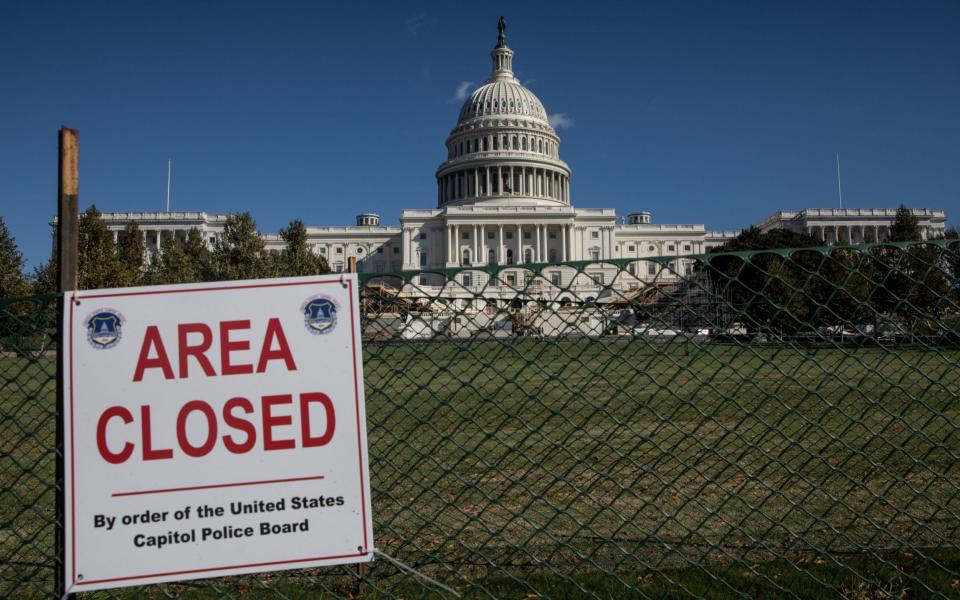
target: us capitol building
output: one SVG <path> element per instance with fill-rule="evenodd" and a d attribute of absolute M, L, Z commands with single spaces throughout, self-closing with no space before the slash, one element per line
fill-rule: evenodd
<path fill-rule="evenodd" d="M 462 105 L 456 125 L 445 141 L 447 159 L 436 169 L 436 208 L 402 210 L 399 227 L 381 226 L 378 214 L 358 214 L 355 227 L 307 226 L 308 239 L 313 251 L 325 257 L 334 271 L 346 269 L 349 258 L 356 258 L 358 272 L 375 273 L 421 270 L 413 285 L 433 294 L 447 281 L 438 269 L 492 264 L 517 266 L 499 271 L 500 281 L 480 271 L 461 271 L 456 286 L 464 296 L 481 291 L 488 298 L 502 288 L 504 297 L 512 296 L 531 271 L 522 266 L 535 264 L 554 290 L 542 289 L 543 297 L 564 293 L 564 300 L 589 300 L 616 275 L 616 285 L 634 289 L 643 281 L 668 279 L 691 272 L 693 262 L 684 256 L 704 253 L 734 237 L 737 231 L 707 231 L 702 224 L 654 224 L 650 212 L 634 212 L 619 220 L 612 208 L 574 208 L 571 197 L 571 167 L 559 157 L 560 140 L 541 101 L 517 79 L 513 71 L 514 50 L 507 46 L 502 18 L 497 43 L 491 52 L 492 68 L 489 78 Z M 811 234 L 831 244 L 883 240 L 897 210 L 893 209 L 808 209 L 776 213 L 757 224 L 763 231 L 780 228 Z M 129 222 L 136 222 L 143 231 L 149 253 L 162 252 L 161 231 L 183 239 L 191 228 L 199 229 L 211 243 L 221 234 L 227 215 L 198 212 L 115 212 L 102 214 L 107 226 L 117 234 Z M 943 234 L 946 218 L 942 210 L 913 209 L 925 237 Z M 607 259 L 637 259 L 627 263 L 628 278 L 601 262 Z M 286 245 L 277 235 L 264 234 L 266 249 L 279 251 Z M 594 264 L 580 271 L 552 263 L 587 260 Z"/>

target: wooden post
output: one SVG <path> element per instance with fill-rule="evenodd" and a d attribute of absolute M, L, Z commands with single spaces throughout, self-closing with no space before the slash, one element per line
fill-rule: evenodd
<path fill-rule="evenodd" d="M 58 198 L 57 258 L 58 272 L 58 291 L 62 293 L 77 289 L 78 261 L 78 131 L 64 126 L 60 128 L 59 137 Z"/>
<path fill-rule="evenodd" d="M 61 353 L 67 334 L 63 317 L 65 302 L 70 301 L 66 295 L 77 288 L 78 270 L 78 131 L 62 126 L 59 132 L 58 180 L 57 263 L 57 290 L 61 293 L 58 305 L 59 313 L 58 342 Z M 65 521 L 64 477 L 65 471 L 63 457 L 64 433 L 64 419 L 63 408 L 64 388 L 62 368 L 62 361 L 57 360 L 56 432 L 56 514 L 55 541 L 57 556 L 54 571 L 54 597 L 63 598 L 66 591 L 66 550 L 63 526 Z M 71 593 L 67 598 L 75 598 Z"/>
<path fill-rule="evenodd" d="M 356 257 L 349 257 L 347 261 L 347 272 L 352 273 L 357 273 L 357 261 Z"/>

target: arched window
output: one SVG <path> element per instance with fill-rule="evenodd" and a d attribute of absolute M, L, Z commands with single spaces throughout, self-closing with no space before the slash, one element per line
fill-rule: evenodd
<path fill-rule="evenodd" d="M 483 151 L 488 151 L 488 138 L 484 136 L 482 146 Z"/>
<path fill-rule="evenodd" d="M 488 250 L 488 264 L 495 264 L 496 262 L 496 255 L 495 250 L 491 248 L 491 249 Z"/>
<path fill-rule="evenodd" d="M 543 140 L 541 139 L 539 140 L 538 141 L 538 152 L 542 154 L 543 152 Z"/>
<path fill-rule="evenodd" d="M 503 149 L 509 149 L 508 137 L 506 135 L 504 136 L 503 137 L 502 143 L 503 145 Z"/>
<path fill-rule="evenodd" d="M 462 253 L 462 265 L 470 265 L 470 250 L 468 249 L 464 249 Z"/>
<path fill-rule="evenodd" d="M 514 150 L 518 149 L 519 145 L 518 144 L 518 138 L 515 134 L 512 139 L 512 147 Z"/>
<path fill-rule="evenodd" d="M 507 249 L 506 252 L 506 260 L 507 264 L 511 265 L 514 264 L 514 254 L 513 249 Z"/>
<path fill-rule="evenodd" d="M 498 150 L 499 148 L 499 138 L 495 136 L 493 138 L 493 148 L 494 150 Z"/>
<path fill-rule="evenodd" d="M 526 263 L 532 263 L 533 261 L 533 255 L 531 250 L 527 248 L 524 252 L 524 259 Z"/>
<path fill-rule="evenodd" d="M 522 138 L 522 150 L 526 151 L 527 149 L 527 140 L 524 136 L 524 138 Z"/>

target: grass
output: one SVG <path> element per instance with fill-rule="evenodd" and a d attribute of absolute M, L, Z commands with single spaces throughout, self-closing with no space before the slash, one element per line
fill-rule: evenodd
<path fill-rule="evenodd" d="M 364 354 L 376 542 L 380 549 L 470 597 L 824 597 L 959 597 L 960 484 L 960 353 L 953 349 L 813 349 L 605 338 L 600 340 L 366 344 Z M 2 479 L 0 596 L 40 594 L 50 586 L 49 559 L 53 546 L 52 362 L 29 363 L 0 358 L 0 475 Z M 225 591 L 236 595 L 305 597 L 356 592 L 352 569 L 340 568 L 142 588 L 117 594 L 122 597 L 170 593 L 203 599 Z M 438 591 L 378 560 L 365 581 L 363 596 L 430 597 Z"/>

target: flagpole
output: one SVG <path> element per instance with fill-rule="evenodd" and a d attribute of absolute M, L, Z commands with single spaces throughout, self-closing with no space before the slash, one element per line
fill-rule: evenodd
<path fill-rule="evenodd" d="M 836 156 L 837 176 L 838 193 L 839 203 L 839 208 L 843 209 L 842 208 L 842 197 L 841 176 L 839 155 L 837 152 Z"/>
<path fill-rule="evenodd" d="M 166 212 L 170 212 L 170 196 L 171 174 L 172 162 L 169 158 L 168 161 L 167 187 L 166 194 Z"/>

